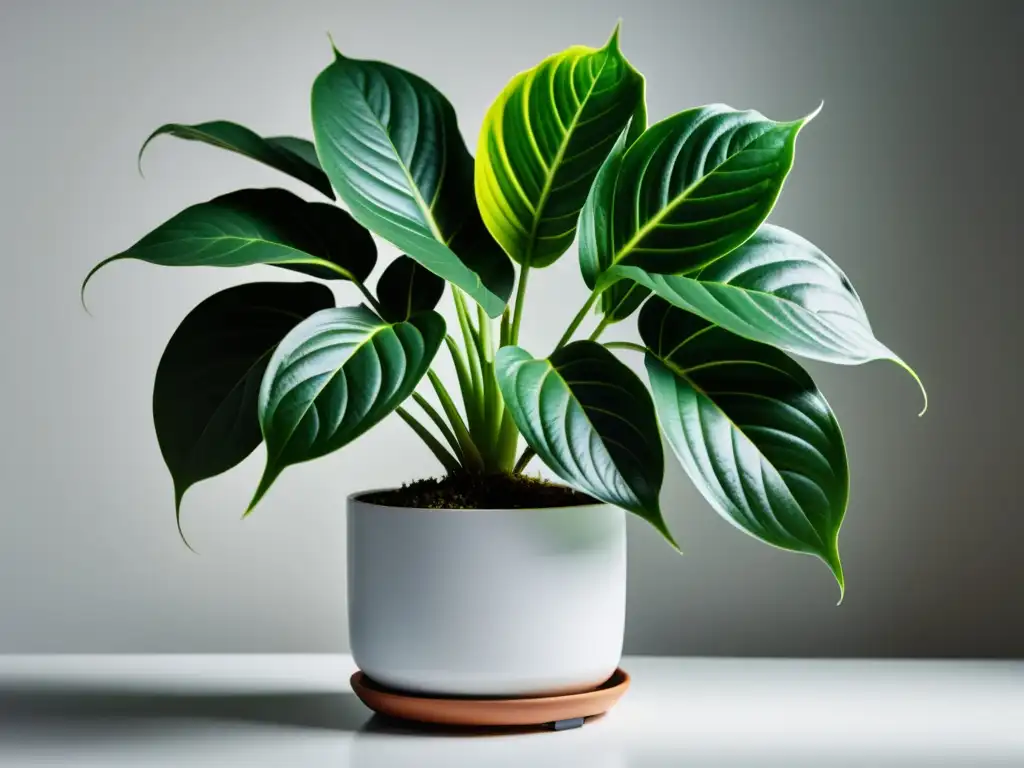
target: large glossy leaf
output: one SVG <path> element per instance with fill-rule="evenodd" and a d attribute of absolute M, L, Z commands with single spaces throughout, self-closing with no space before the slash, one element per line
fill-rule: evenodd
<path fill-rule="evenodd" d="M 188 208 L 157 228 L 126 251 L 106 259 L 91 270 L 82 287 L 83 294 L 89 279 L 107 263 L 124 259 L 136 259 L 163 266 L 204 266 L 233 267 L 267 264 L 285 267 L 323 278 L 365 280 L 375 264 L 376 250 L 371 235 L 344 211 L 331 204 L 307 202 L 289 192 L 278 189 L 254 189 L 234 192 Z"/>
<path fill-rule="evenodd" d="M 404 254 L 388 265 L 377 284 L 376 292 L 383 318 L 391 322 L 400 322 L 410 319 L 414 314 L 434 309 L 443 295 L 445 284 L 443 280 Z"/>
<path fill-rule="evenodd" d="M 297 326 L 278 346 L 268 365 L 259 394 L 259 418 L 267 450 L 267 466 L 248 510 L 252 510 L 283 470 L 291 465 L 319 457 L 338 449 L 360 436 L 399 406 L 408 397 L 425 374 L 445 334 L 444 319 L 434 311 L 417 314 L 406 322 L 390 324 L 364 306 L 322 310 Z"/>
<path fill-rule="evenodd" d="M 149 144 L 158 136 L 167 135 L 208 144 L 241 154 L 285 173 L 308 184 L 332 199 L 334 194 L 329 180 L 319 164 L 314 145 L 308 140 L 285 136 L 264 138 L 245 127 L 228 121 L 214 121 L 193 125 L 173 123 L 161 126 L 148 137 L 139 154 L 140 168 L 142 156 Z"/>
<path fill-rule="evenodd" d="M 665 436 L 688 474 L 708 501 L 726 520 L 761 540 L 784 549 L 816 555 L 830 567 L 842 590 L 844 582 L 837 541 L 849 494 L 849 476 L 846 452 L 840 428 L 829 406 L 808 375 L 797 363 L 776 348 L 740 337 L 654 297 L 643 308 L 639 323 L 642 336 L 649 349 L 646 362 L 658 415 Z"/>
<path fill-rule="evenodd" d="M 620 53 L 617 28 L 608 42 L 601 50 L 577 45 L 547 58 L 536 67 L 517 75 L 505 88 L 486 114 L 479 140 L 475 179 L 477 197 L 486 226 L 516 262 L 535 267 L 548 266 L 563 254 L 574 239 L 578 215 L 595 176 L 612 145 L 634 115 L 637 133 L 643 130 L 644 79 Z"/>
<path fill-rule="evenodd" d="M 637 266 L 651 273 L 682 274 L 698 270 L 742 244 L 767 217 L 793 164 L 795 140 L 802 126 L 813 116 L 791 122 L 776 123 L 753 111 L 737 111 L 720 104 L 687 110 L 651 126 L 619 159 L 613 159 L 602 179 L 602 187 L 593 191 L 590 203 L 598 209 L 589 218 L 602 224 L 602 231 L 593 235 L 587 247 L 594 249 L 583 258 L 589 282 L 596 283 L 606 271 L 618 265 Z"/>
<path fill-rule="evenodd" d="M 894 353 L 875 338 L 860 299 L 846 275 L 823 253 L 807 240 L 783 228 L 766 224 L 746 243 L 692 277 L 649 274 L 637 269 L 621 269 L 622 274 L 646 286 L 671 303 L 695 313 L 739 335 L 776 346 L 799 355 L 834 363 L 855 364 L 881 359 L 894 361 L 909 372 L 920 383 L 915 373 Z"/>
<path fill-rule="evenodd" d="M 391 242 L 434 273 L 466 291 L 492 318 L 501 314 L 511 292 L 514 278 L 512 263 L 485 229 L 473 194 L 473 161 L 459 132 L 455 112 L 446 98 L 429 83 L 410 73 L 384 63 L 339 57 L 316 78 L 311 99 L 317 152 L 337 192 L 359 222 Z"/>
<path fill-rule="evenodd" d="M 664 472 L 663 450 L 650 394 L 633 372 L 601 345 L 590 341 L 577 341 L 562 348 L 547 359 L 535 359 L 518 346 L 503 347 L 496 355 L 495 369 L 503 398 L 523 438 L 554 473 L 571 485 L 603 501 L 620 506 L 647 520 L 675 546 L 661 513 L 658 499 Z"/>
<path fill-rule="evenodd" d="M 228 288 L 203 301 L 185 317 L 166 347 L 156 373 L 153 397 L 153 417 L 160 448 L 173 480 L 176 514 L 179 518 L 182 497 L 191 485 L 221 473 L 243 461 L 262 441 L 257 411 L 257 398 L 263 374 L 274 348 L 299 322 L 316 312 L 334 305 L 333 293 L 326 286 L 314 283 L 255 283 Z"/>

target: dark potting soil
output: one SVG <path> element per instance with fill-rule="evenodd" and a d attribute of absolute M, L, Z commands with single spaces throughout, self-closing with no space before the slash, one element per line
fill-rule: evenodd
<path fill-rule="evenodd" d="M 523 509 L 573 506 L 599 503 L 591 497 L 567 487 L 533 477 L 518 475 L 482 475 L 460 474 L 419 480 L 395 489 L 364 494 L 359 500 L 384 506 L 437 509 Z"/>

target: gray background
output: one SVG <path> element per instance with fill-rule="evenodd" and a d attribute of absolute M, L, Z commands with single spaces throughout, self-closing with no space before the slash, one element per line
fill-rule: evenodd
<path fill-rule="evenodd" d="M 307 192 L 281 175 L 211 148 L 164 139 L 153 145 L 140 180 L 133 155 L 147 133 L 162 122 L 230 118 L 264 133 L 308 134 L 308 91 L 317 72 L 330 61 L 327 30 L 348 55 L 386 59 L 428 77 L 455 102 L 471 147 L 487 105 L 514 73 L 573 43 L 600 45 L 621 15 L 623 49 L 648 79 L 651 118 L 713 100 L 758 109 L 777 119 L 796 118 L 825 100 L 825 110 L 800 137 L 796 167 L 772 220 L 807 235 L 840 262 L 857 285 L 880 337 L 914 364 L 929 386 L 933 407 L 922 420 L 914 383 L 889 363 L 847 369 L 810 364 L 846 429 L 855 488 L 841 540 L 849 587 L 843 606 L 826 568 L 812 559 L 772 550 L 735 531 L 710 511 L 672 462 L 663 503 L 687 554 L 677 557 L 642 523 L 631 526 L 627 650 L 633 653 L 1024 656 L 1024 528 L 1020 505 L 1022 412 L 1019 395 L 1022 163 L 1018 148 L 1024 5 L 983 3 L 615 2 L 608 0 L 481 2 L 158 0 L 3 1 L 0 10 L 0 350 L 0 651 L 340 651 L 346 648 L 343 496 L 437 472 L 431 457 L 394 417 L 339 454 L 287 471 L 254 516 L 238 520 L 261 468 L 262 455 L 188 493 L 183 522 L 200 555 L 185 550 L 174 530 L 171 489 L 152 431 L 149 400 L 153 373 L 166 340 L 186 311 L 214 290 L 246 280 L 283 279 L 282 271 L 165 270 L 134 262 L 111 266 L 90 286 L 90 319 L 78 304 L 77 287 L 88 268 L 187 205 L 244 186 L 283 186 Z M 539 352 L 548 347 L 586 296 L 572 253 L 532 281 L 523 345 Z"/>

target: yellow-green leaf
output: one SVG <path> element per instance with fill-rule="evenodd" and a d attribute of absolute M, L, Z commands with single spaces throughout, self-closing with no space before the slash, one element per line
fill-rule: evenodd
<path fill-rule="evenodd" d="M 631 137 L 642 131 L 645 123 L 644 80 L 620 52 L 617 28 L 608 42 L 601 50 L 577 45 L 543 60 L 539 65 L 514 77 L 487 112 L 479 141 L 475 171 L 476 196 L 487 228 L 513 260 L 529 267 L 549 266 L 565 252 L 574 239 L 578 216 L 599 167 L 632 117 Z"/>

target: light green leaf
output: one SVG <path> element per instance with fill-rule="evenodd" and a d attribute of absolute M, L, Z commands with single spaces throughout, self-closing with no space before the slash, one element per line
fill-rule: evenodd
<path fill-rule="evenodd" d="M 480 134 L 475 178 L 476 194 L 486 226 L 513 260 L 530 267 L 546 267 L 559 258 L 573 242 L 579 213 L 596 173 L 613 144 L 633 116 L 636 132 L 643 131 L 644 79 L 620 53 L 617 28 L 608 42 L 601 50 L 577 45 L 545 59 L 539 65 L 514 77 L 488 111 Z"/>
<path fill-rule="evenodd" d="M 753 234 L 772 209 L 793 163 L 795 139 L 802 126 L 814 116 L 787 123 L 774 122 L 753 111 L 737 111 L 723 105 L 713 105 L 683 111 L 652 126 L 620 156 L 610 158 L 599 187 L 591 191 L 591 208 L 584 223 L 600 225 L 600 231 L 589 234 L 583 263 L 588 282 L 595 285 L 607 270 L 617 266 L 637 266 L 650 273 L 681 274 L 698 270 L 733 250 Z"/>
<path fill-rule="evenodd" d="M 152 407 L 155 427 L 161 451 L 174 483 L 175 509 L 180 531 L 180 506 L 183 495 L 193 484 L 222 473 L 244 460 L 262 441 L 257 411 L 257 398 L 263 373 L 274 349 L 290 330 L 311 314 L 334 305 L 334 296 L 328 287 L 314 283 L 252 283 L 226 289 L 201 302 L 184 319 L 171 338 L 161 358 L 155 378 Z"/>
<path fill-rule="evenodd" d="M 317 77 L 313 88 L 312 110 L 317 153 L 338 194 L 360 223 L 388 240 L 432 272 L 464 290 L 493 317 L 500 315 L 512 290 L 515 269 L 484 226 L 473 193 L 473 162 L 459 133 L 454 109 L 445 97 L 425 80 L 389 64 L 339 57 Z"/>
<path fill-rule="evenodd" d="M 765 542 L 784 549 L 816 555 L 827 564 L 843 590 L 844 580 L 837 540 L 849 498 L 849 472 L 842 432 L 829 406 L 807 373 L 788 356 L 773 347 L 744 339 L 655 297 L 643 307 L 638 325 L 649 350 L 646 362 L 661 428 L 688 475 L 716 511 L 733 525 Z"/>
<path fill-rule="evenodd" d="M 842 364 L 857 364 L 880 359 L 891 360 L 907 370 L 920 385 L 917 375 L 894 353 L 875 338 L 860 299 L 846 275 L 827 256 L 807 240 L 783 228 L 766 224 L 746 243 L 693 276 L 652 275 L 636 268 L 617 268 L 616 273 L 640 283 L 674 305 L 695 313 L 743 337 L 770 344 L 804 357 Z"/>
<path fill-rule="evenodd" d="M 431 311 L 415 315 L 408 322 L 388 323 L 363 306 L 322 310 L 295 327 L 280 343 L 269 362 L 259 394 L 259 418 L 268 453 L 265 471 L 246 514 L 250 513 L 285 467 L 329 454 L 357 438 L 397 408 L 408 397 L 425 374 L 446 332 L 443 317 Z"/>
<path fill-rule="evenodd" d="M 650 394 L 633 372 L 602 346 L 592 341 L 577 341 L 560 349 L 547 359 L 535 359 L 518 346 L 503 347 L 496 355 L 495 370 L 503 399 L 524 439 L 553 472 L 570 485 L 602 501 L 622 507 L 648 521 L 676 547 L 658 505 L 664 469 L 663 450 Z"/>
<path fill-rule="evenodd" d="M 160 135 L 171 135 L 180 138 L 204 143 L 238 153 L 281 171 L 308 184 L 332 199 L 334 194 L 329 180 L 319 164 L 314 146 L 311 141 L 287 136 L 264 138 L 245 127 L 228 121 L 213 121 L 194 125 L 172 123 L 161 126 L 148 137 L 139 152 L 140 169 L 142 156 L 151 142 Z"/>
<path fill-rule="evenodd" d="M 82 294 L 91 277 L 106 264 L 123 259 L 135 259 L 162 266 L 188 267 L 195 266 L 235 267 L 267 264 L 284 267 L 325 279 L 366 279 L 376 262 L 376 249 L 370 234 L 345 212 L 331 204 L 306 202 L 289 192 L 278 189 L 255 189 L 234 192 L 186 209 L 155 229 L 126 251 L 104 260 L 90 271 L 82 285 Z"/>

